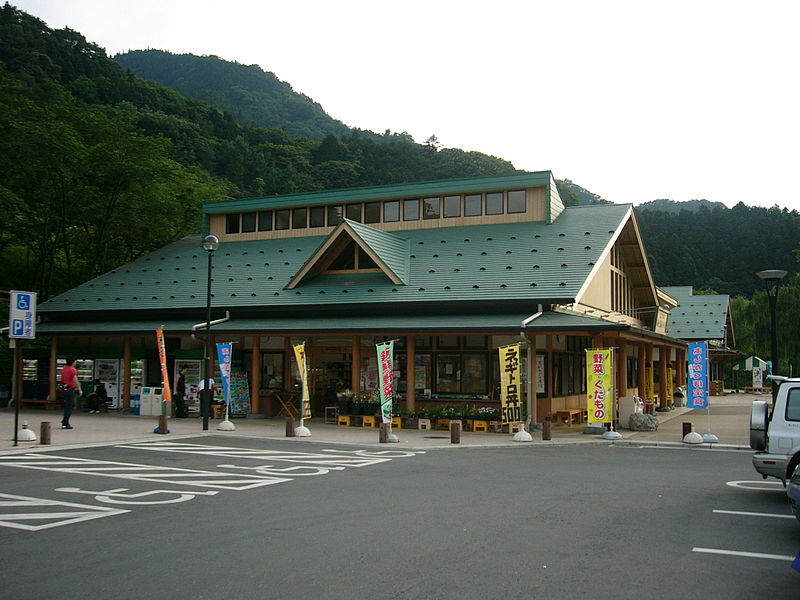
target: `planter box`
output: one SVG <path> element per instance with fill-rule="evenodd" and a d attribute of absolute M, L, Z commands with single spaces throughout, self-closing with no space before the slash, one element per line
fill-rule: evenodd
<path fill-rule="evenodd" d="M 502 432 L 502 428 L 503 426 L 501 421 L 490 421 L 489 424 L 489 430 L 492 432 L 500 433 Z"/>
<path fill-rule="evenodd" d="M 402 417 L 402 427 L 406 429 L 419 429 L 419 418 L 415 417 Z"/>
<path fill-rule="evenodd" d="M 431 428 L 431 420 L 429 419 L 420 418 L 419 420 L 418 418 L 418 428 L 421 430 L 430 430 Z"/>
<path fill-rule="evenodd" d="M 489 431 L 489 421 L 476 420 L 471 421 L 472 427 L 472 432 L 478 432 L 485 433 Z"/>

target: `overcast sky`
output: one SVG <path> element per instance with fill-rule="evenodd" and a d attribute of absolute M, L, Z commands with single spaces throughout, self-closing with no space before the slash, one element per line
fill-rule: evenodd
<path fill-rule="evenodd" d="M 11 3 L 43 20 L 52 28 L 70 27 L 113 54 L 131 49 L 156 48 L 178 53 L 211 54 L 244 64 L 258 64 L 321 104 L 328 114 L 351 126 L 377 131 L 408 132 L 420 143 L 434 133 L 443 145 L 500 156 L 524 170 L 552 170 L 557 178 L 569 179 L 611 201 L 638 203 L 660 198 L 682 201 L 701 198 L 726 203 L 800 208 L 800 192 L 794 178 L 800 163 L 800 34 L 800 2 L 793 0 L 740 1 L 500 0 L 439 0 L 392 2 L 349 0 L 18 0 Z"/>

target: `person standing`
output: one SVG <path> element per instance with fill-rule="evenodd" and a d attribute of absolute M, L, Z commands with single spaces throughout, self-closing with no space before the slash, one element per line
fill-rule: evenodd
<path fill-rule="evenodd" d="M 66 360 L 66 366 L 61 369 L 61 383 L 65 386 L 64 399 L 64 412 L 62 420 L 62 429 L 74 429 L 70 424 L 70 418 L 75 406 L 76 399 L 82 395 L 82 391 L 79 385 L 76 368 L 73 366 L 76 360 L 75 356 L 68 356 Z"/>
<path fill-rule="evenodd" d="M 179 371 L 175 389 L 175 402 L 176 418 L 182 418 L 187 417 L 186 397 L 186 384 L 185 377 L 187 369 L 186 367 L 182 367 Z"/>

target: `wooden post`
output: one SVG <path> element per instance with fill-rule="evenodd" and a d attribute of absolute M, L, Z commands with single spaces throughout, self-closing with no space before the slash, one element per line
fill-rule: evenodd
<path fill-rule="evenodd" d="M 668 394 L 672 390 L 668 390 L 667 371 L 669 365 L 670 349 L 665 345 L 659 347 L 659 406 L 665 409 L 668 405 Z"/>
<path fill-rule="evenodd" d="M 616 362 L 617 370 L 617 382 L 618 396 L 621 397 L 627 396 L 627 344 L 623 338 L 618 339 L 619 346 L 617 352 L 617 358 Z"/>
<path fill-rule="evenodd" d="M 459 444 L 461 436 L 461 421 L 454 420 L 450 422 L 450 438 L 451 444 Z"/>
<path fill-rule="evenodd" d="M 49 397 L 52 401 L 57 398 L 57 389 L 58 371 L 57 367 L 58 345 L 57 337 L 51 338 L 50 351 L 50 357 L 48 383 L 48 391 Z"/>
<path fill-rule="evenodd" d="M 40 445 L 51 445 L 51 422 L 45 421 L 40 423 Z"/>
<path fill-rule="evenodd" d="M 544 418 L 542 425 L 542 437 L 543 441 L 546 440 L 551 440 L 551 420 L 549 416 Z"/>
<path fill-rule="evenodd" d="M 544 417 L 546 422 L 552 415 L 553 393 L 554 384 L 553 375 L 553 334 L 547 334 L 546 339 L 547 367 L 546 369 L 547 393 L 543 403 L 542 409 L 539 413 Z"/>
<path fill-rule="evenodd" d="M 646 394 L 646 361 L 645 342 L 639 342 L 638 347 L 638 367 L 637 372 L 638 384 L 638 395 L 643 401 L 647 401 Z"/>
<path fill-rule="evenodd" d="M 131 359 L 132 354 L 131 349 L 131 336 L 124 336 L 123 343 L 124 347 L 123 370 L 122 400 L 121 404 L 122 408 L 130 408 L 131 402 Z"/>
<path fill-rule="evenodd" d="M 406 406 L 409 411 L 415 411 L 415 398 L 416 394 L 415 381 L 415 343 L 416 337 L 410 334 L 406 339 L 407 356 L 406 369 L 407 388 L 406 395 Z"/>
<path fill-rule="evenodd" d="M 251 413 L 256 414 L 260 414 L 260 397 L 261 375 L 261 363 L 260 340 L 261 336 L 257 335 L 252 335 L 252 342 L 251 378 Z"/>
<path fill-rule="evenodd" d="M 351 389 L 354 395 L 359 394 L 360 390 L 360 336 L 354 334 L 352 341 L 352 354 L 351 377 Z"/>
<path fill-rule="evenodd" d="M 293 416 L 287 416 L 285 425 L 286 429 L 285 433 L 286 437 L 295 437 L 295 422 Z"/>

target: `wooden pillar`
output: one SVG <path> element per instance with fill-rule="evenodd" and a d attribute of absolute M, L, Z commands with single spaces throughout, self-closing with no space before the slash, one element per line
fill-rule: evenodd
<path fill-rule="evenodd" d="M 622 397 L 627 396 L 628 389 L 627 388 L 627 342 L 622 338 L 618 338 L 617 357 L 615 362 L 617 373 L 616 385 L 618 392 L 618 397 Z"/>
<path fill-rule="evenodd" d="M 415 346 L 416 336 L 410 335 L 406 337 L 407 358 L 406 367 L 406 377 L 407 381 L 406 386 L 407 390 L 406 397 L 406 408 L 411 411 L 415 410 L 415 398 L 416 394 L 415 381 Z"/>
<path fill-rule="evenodd" d="M 531 336 L 525 333 L 524 337 L 527 342 L 527 357 L 528 371 L 527 375 L 528 381 L 525 391 L 526 396 L 530 393 L 530 401 L 526 403 L 530 408 L 530 423 L 538 423 L 537 388 L 537 367 L 536 336 Z"/>
<path fill-rule="evenodd" d="M 541 410 L 539 413 L 544 418 L 550 419 L 552 416 L 552 411 L 554 384 L 553 377 L 553 334 L 546 334 L 546 350 L 547 362 L 546 375 L 547 381 L 546 385 L 547 389 L 547 394 L 542 403 Z"/>
<path fill-rule="evenodd" d="M 686 386 L 686 351 L 683 347 L 676 350 L 676 386 Z"/>
<path fill-rule="evenodd" d="M 48 390 L 49 398 L 52 400 L 57 398 L 57 382 L 59 374 L 57 368 L 58 342 L 56 337 L 51 338 L 50 351 L 50 356 L 48 380 Z"/>
<path fill-rule="evenodd" d="M 352 354 L 351 377 L 351 389 L 354 395 L 359 394 L 360 390 L 360 336 L 354 334 L 352 341 Z"/>
<path fill-rule="evenodd" d="M 293 376 L 291 364 L 293 353 L 289 336 L 284 336 L 284 362 L 283 385 L 283 389 L 291 391 L 294 387 Z"/>
<path fill-rule="evenodd" d="M 646 346 L 644 342 L 639 342 L 638 347 L 638 374 L 637 372 L 638 380 L 638 395 L 642 400 L 646 400 Z"/>
<path fill-rule="evenodd" d="M 251 413 L 256 414 L 260 414 L 260 398 L 261 376 L 261 370 L 260 335 L 252 335 L 251 381 Z"/>
<path fill-rule="evenodd" d="M 668 397 L 670 390 L 668 390 L 667 370 L 670 362 L 670 350 L 666 345 L 659 347 L 659 406 L 663 408 L 667 407 L 669 402 Z"/>
<path fill-rule="evenodd" d="M 131 336 L 124 336 L 123 341 L 123 380 L 121 404 L 121 408 L 128 409 L 131 405 L 131 359 L 132 354 L 131 347 Z"/>

